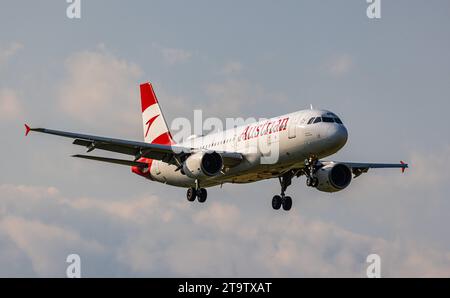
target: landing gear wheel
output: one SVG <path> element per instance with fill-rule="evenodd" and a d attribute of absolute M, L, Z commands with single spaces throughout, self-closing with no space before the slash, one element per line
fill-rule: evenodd
<path fill-rule="evenodd" d="M 272 205 L 273 209 L 278 210 L 279 210 L 282 204 L 282 200 L 281 196 L 277 195 L 275 195 L 272 200 Z"/>
<path fill-rule="evenodd" d="M 288 211 L 291 209 L 292 205 L 292 201 L 291 197 L 287 196 L 282 199 L 282 204 L 283 210 Z"/>
<path fill-rule="evenodd" d="M 196 199 L 197 193 L 195 188 L 192 187 L 187 190 L 187 200 L 191 202 L 192 202 Z"/>
<path fill-rule="evenodd" d="M 206 201 L 207 197 L 207 193 L 206 189 L 202 188 L 200 188 L 197 192 L 198 201 L 201 203 L 204 203 Z"/>

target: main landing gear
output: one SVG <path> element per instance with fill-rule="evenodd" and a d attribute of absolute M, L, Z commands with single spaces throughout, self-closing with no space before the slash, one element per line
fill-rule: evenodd
<path fill-rule="evenodd" d="M 282 207 L 284 211 L 289 211 L 292 207 L 292 200 L 290 196 L 286 196 L 285 192 L 292 182 L 292 178 L 295 176 L 300 177 L 298 176 L 304 175 L 307 177 L 306 182 L 307 186 L 313 187 L 317 187 L 319 183 L 318 179 L 315 175 L 316 171 L 320 167 L 317 157 L 312 156 L 305 160 L 305 166 L 302 170 L 296 171 L 290 171 L 286 173 L 279 177 L 279 181 L 281 186 L 281 195 L 275 195 L 272 200 L 272 205 L 273 209 L 278 210 Z"/>
<path fill-rule="evenodd" d="M 288 211 L 292 208 L 292 198 L 289 196 L 285 196 L 285 192 L 288 186 L 291 185 L 294 174 L 292 172 L 288 172 L 283 175 L 283 176 L 279 177 L 279 179 L 281 187 L 281 194 L 279 195 L 275 195 L 272 200 L 272 205 L 273 209 L 278 210 L 283 206 L 283 210 Z"/>
<path fill-rule="evenodd" d="M 196 197 L 200 203 L 204 203 L 206 201 L 207 197 L 207 190 L 204 188 L 200 188 L 198 181 L 196 181 L 196 187 L 194 187 L 188 188 L 187 193 L 187 200 L 191 202 L 195 201 Z"/>

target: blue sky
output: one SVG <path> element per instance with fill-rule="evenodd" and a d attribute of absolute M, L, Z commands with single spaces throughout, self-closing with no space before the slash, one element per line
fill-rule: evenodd
<path fill-rule="evenodd" d="M 82 1 L 82 19 L 72 20 L 66 18 L 66 1 L 3 1 L 0 10 L 0 109 L 0 128 L 2 132 L 0 187 L 0 276 L 65 276 L 65 256 L 73 252 L 81 254 L 84 276 L 365 276 L 365 256 L 374 253 L 381 254 L 383 276 L 450 276 L 450 240 L 445 236 L 450 206 L 447 198 L 450 160 L 449 126 L 450 66 L 449 1 L 382 1 L 382 19 L 373 21 L 366 18 L 366 1 L 134 1 L 126 5 L 122 1 Z M 138 140 L 142 138 L 138 85 L 146 80 L 153 82 L 167 120 L 183 117 L 192 118 L 194 109 L 201 109 L 205 117 L 270 117 L 313 106 L 332 110 L 342 117 L 349 131 L 349 143 L 332 159 L 352 161 L 395 162 L 404 159 L 412 165 L 404 176 L 396 171 L 373 171 L 353 181 L 347 190 L 331 195 L 306 188 L 303 179 L 296 179 L 287 192 L 294 198 L 294 210 L 287 214 L 274 212 L 270 206 L 271 196 L 279 191 L 278 181 L 274 180 L 248 185 L 232 185 L 211 189 L 207 205 L 189 204 L 185 199 L 185 190 L 153 183 L 131 175 L 129 168 L 72 160 L 71 154 L 82 152 L 67 140 L 37 135 L 23 138 L 23 122 L 34 125 Z"/>

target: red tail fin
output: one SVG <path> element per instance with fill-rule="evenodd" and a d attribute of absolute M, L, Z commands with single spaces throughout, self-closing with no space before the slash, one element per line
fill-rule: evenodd
<path fill-rule="evenodd" d="M 163 115 L 156 96 L 151 83 L 145 83 L 140 85 L 141 101 L 142 112 L 143 122 L 144 138 L 145 142 L 149 143 L 167 145 L 171 145 L 175 143 L 172 138 L 171 134 L 168 127 Z"/>

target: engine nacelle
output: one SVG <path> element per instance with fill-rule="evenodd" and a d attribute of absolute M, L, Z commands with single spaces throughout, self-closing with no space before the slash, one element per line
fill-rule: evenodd
<path fill-rule="evenodd" d="M 183 165 L 182 171 L 189 177 L 198 179 L 198 178 L 215 176 L 221 172 L 223 165 L 223 161 L 221 155 L 215 152 L 210 153 L 204 152 L 199 152 L 191 155 L 186 159 Z"/>
<path fill-rule="evenodd" d="M 318 179 L 318 184 L 317 189 L 324 192 L 336 192 L 342 190 L 347 187 L 350 183 L 352 179 L 352 172 L 350 168 L 343 164 L 335 163 L 337 164 L 330 164 L 323 167 L 318 170 L 315 175 Z"/>

